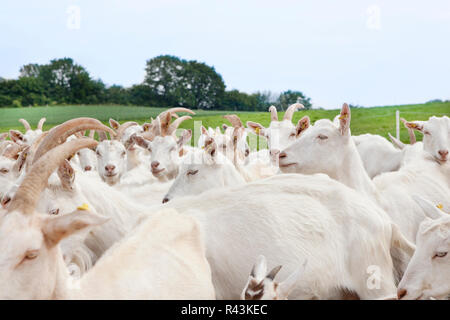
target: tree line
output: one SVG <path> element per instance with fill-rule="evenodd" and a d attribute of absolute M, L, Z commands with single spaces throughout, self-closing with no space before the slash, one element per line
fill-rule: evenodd
<path fill-rule="evenodd" d="M 227 90 L 221 75 L 212 67 L 197 61 L 189 61 L 168 55 L 163 55 L 151 59 L 146 62 L 145 77 L 142 83 L 127 87 L 116 85 L 107 86 L 102 80 L 92 78 L 87 70 L 70 58 L 55 59 L 46 64 L 28 64 L 21 67 L 18 79 L 5 79 L 0 77 L 0 107 L 15 107 L 72 104 L 103 104 L 136 105 L 158 107 L 180 106 L 195 109 L 247 111 L 266 111 L 270 105 L 275 105 L 283 110 L 292 103 L 300 102 L 307 108 L 311 107 L 310 99 L 300 91 L 288 90 L 280 94 L 275 94 L 269 91 L 261 91 L 250 94 L 235 89 Z"/>

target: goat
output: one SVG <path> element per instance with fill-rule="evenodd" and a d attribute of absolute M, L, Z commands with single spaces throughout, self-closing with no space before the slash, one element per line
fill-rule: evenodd
<path fill-rule="evenodd" d="M 103 223 L 106 219 L 83 208 L 62 216 L 50 217 L 40 214 L 35 209 L 40 193 L 45 187 L 48 178 L 61 161 L 79 149 L 93 146 L 96 142 L 90 139 L 77 139 L 55 147 L 36 161 L 19 188 L 6 212 L 1 212 L 0 223 L 1 270 L 0 283 L 3 289 L 0 293 L 1 299 L 184 299 L 188 298 L 209 299 L 214 298 L 214 292 L 211 281 L 210 269 L 204 255 L 204 247 L 198 227 L 192 218 L 180 216 L 173 212 L 163 212 L 144 222 L 125 239 L 110 250 L 94 268 L 80 279 L 71 283 L 59 246 L 61 240 L 73 234 Z"/>
<path fill-rule="evenodd" d="M 306 263 L 301 266 L 284 281 L 280 283 L 274 281 L 277 274 L 280 270 L 282 266 L 281 265 L 274 267 L 271 271 L 267 273 L 267 264 L 265 256 L 260 255 L 253 267 L 246 285 L 241 295 L 241 300 L 287 300 L 288 296 L 295 287 L 302 274 L 305 267 Z"/>
<path fill-rule="evenodd" d="M 222 299 L 235 299 L 240 297 L 246 278 L 242 271 L 251 268 L 250 262 L 262 253 L 272 261 L 277 261 L 285 266 L 287 270 L 292 270 L 307 259 L 309 267 L 305 270 L 304 281 L 296 287 L 292 293 L 294 299 L 326 298 L 338 296 L 340 291 L 348 289 L 355 292 L 361 299 L 367 299 L 392 295 L 396 292 L 389 248 L 400 245 L 405 248 L 410 248 L 392 225 L 385 213 L 372 205 L 368 199 L 342 184 L 323 175 L 308 176 L 296 174 L 292 175 L 285 174 L 275 176 L 240 186 L 207 191 L 197 196 L 175 199 L 163 205 L 194 217 L 198 220 L 205 238 L 206 256 L 210 264 L 217 298 Z M 367 268 L 373 265 L 379 266 L 381 283 L 378 289 L 367 287 Z M 345 255 L 350 249 L 353 254 Z"/>
<path fill-rule="evenodd" d="M 279 121 L 277 111 L 275 106 L 271 106 L 269 110 L 271 114 L 271 121 L 269 127 L 267 128 L 260 124 L 251 121 L 247 121 L 247 127 L 257 135 L 267 138 L 268 147 L 270 152 L 277 155 L 282 150 L 291 144 L 299 136 L 302 131 L 306 129 L 308 125 L 306 118 L 299 120 L 295 127 L 292 123 L 292 117 L 295 111 L 296 111 L 305 107 L 301 104 L 297 103 L 288 107 L 282 121 Z"/>
<path fill-rule="evenodd" d="M 398 299 L 447 299 L 450 292 L 450 274 L 449 270 L 450 260 L 448 253 L 450 249 L 450 216 L 440 209 L 441 205 L 428 201 L 421 197 L 416 195 L 415 199 L 428 216 L 421 224 L 417 234 L 416 249 L 404 275 L 398 287 Z"/>

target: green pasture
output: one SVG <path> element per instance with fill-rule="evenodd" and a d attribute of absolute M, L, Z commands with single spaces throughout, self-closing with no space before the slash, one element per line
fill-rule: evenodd
<path fill-rule="evenodd" d="M 132 120 L 141 123 L 149 121 L 150 117 L 154 117 L 166 109 L 148 107 L 108 105 L 104 106 L 87 105 L 71 106 L 32 107 L 16 108 L 0 108 L 0 132 L 4 132 L 10 129 L 24 130 L 18 119 L 26 118 L 33 128 L 41 117 L 46 117 L 47 121 L 44 128 L 46 130 L 67 120 L 78 117 L 91 117 L 99 119 L 106 124 L 110 117 L 121 122 Z M 433 115 L 437 116 L 450 115 L 450 102 L 440 102 L 423 104 L 364 108 L 355 108 L 351 110 L 351 128 L 353 136 L 365 133 L 377 134 L 387 137 L 388 132 L 395 135 L 395 111 L 400 110 L 400 116 L 408 120 L 425 120 Z M 194 110 L 196 114 L 192 120 L 185 121 L 180 127 L 193 129 L 195 121 L 201 121 L 205 127 L 216 127 L 228 122 L 222 116 L 226 114 L 233 114 L 233 111 L 216 111 Z M 293 121 L 297 122 L 301 117 L 308 115 L 312 122 L 324 118 L 333 119 L 340 110 L 300 110 L 294 114 Z M 269 112 L 236 112 L 244 124 L 249 120 L 268 126 L 270 119 Z M 406 130 L 401 124 L 401 141 L 408 142 L 409 138 Z M 279 118 L 283 117 L 283 112 L 279 112 Z M 421 134 L 417 134 L 417 139 L 421 140 Z"/>

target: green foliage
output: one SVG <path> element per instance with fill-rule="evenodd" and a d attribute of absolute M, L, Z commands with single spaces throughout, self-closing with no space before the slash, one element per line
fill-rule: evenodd
<path fill-rule="evenodd" d="M 278 98 L 276 106 L 280 108 L 281 110 L 285 110 L 288 106 L 298 102 L 304 105 L 305 109 L 310 109 L 312 105 L 311 106 L 310 98 L 306 97 L 302 92 L 298 91 L 287 90 L 281 94 L 280 94 L 279 98 Z"/>
<path fill-rule="evenodd" d="M 155 96 L 159 97 L 159 100 L 167 105 L 188 107 L 194 109 L 211 109 L 219 105 L 225 89 L 225 85 L 220 75 L 211 67 L 196 61 L 187 61 L 174 56 L 164 55 L 148 60 L 146 66 L 146 74 L 144 82 Z"/>
<path fill-rule="evenodd" d="M 237 90 L 233 90 L 225 92 L 222 104 L 223 104 L 223 109 L 227 110 L 242 111 L 256 111 L 257 102 L 257 98 L 255 96 L 244 93 Z"/>

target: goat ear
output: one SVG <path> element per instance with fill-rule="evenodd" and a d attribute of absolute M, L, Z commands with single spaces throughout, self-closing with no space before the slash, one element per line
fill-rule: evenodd
<path fill-rule="evenodd" d="M 425 199 L 418 195 L 412 195 L 413 198 L 419 205 L 423 210 L 428 217 L 432 219 L 438 219 L 447 216 L 442 210 L 438 208 L 439 204 L 437 206 L 432 204 L 431 202 Z"/>
<path fill-rule="evenodd" d="M 144 138 L 141 136 L 134 134 L 130 137 L 130 139 L 132 142 L 128 147 L 128 148 L 134 143 L 141 147 L 145 149 L 148 149 L 149 145 L 149 141 L 148 141 Z"/>
<path fill-rule="evenodd" d="M 30 152 L 30 146 L 28 146 L 24 149 L 23 149 L 13 167 L 14 172 L 17 174 L 19 174 L 22 170 L 25 164 L 27 158 Z"/>
<path fill-rule="evenodd" d="M 342 135 L 350 135 L 350 128 L 351 114 L 350 109 L 347 103 L 344 103 L 342 107 L 341 112 L 339 118 L 339 125 L 340 131 Z"/>
<path fill-rule="evenodd" d="M 208 132 L 204 126 L 202 124 L 201 129 L 202 136 L 203 135 L 208 135 Z"/>
<path fill-rule="evenodd" d="M 152 129 L 152 124 L 150 123 L 144 123 L 142 126 L 142 127 L 144 131 L 145 132 L 150 131 L 151 127 Z"/>
<path fill-rule="evenodd" d="M 214 159 L 217 154 L 217 145 L 214 139 L 213 138 L 208 136 L 205 140 L 204 145 L 205 152 Z"/>
<path fill-rule="evenodd" d="M 109 119 L 109 123 L 111 127 L 112 128 L 116 130 L 120 127 L 119 121 L 118 123 L 116 120 L 115 120 L 111 118 Z"/>
<path fill-rule="evenodd" d="M 93 213 L 80 207 L 80 208 L 73 212 L 68 214 L 45 218 L 42 225 L 42 231 L 49 246 L 57 245 L 61 240 L 75 233 L 88 227 L 103 224 L 110 219 L 106 218 Z"/>
<path fill-rule="evenodd" d="M 192 136 L 192 130 L 188 129 L 190 130 L 184 130 L 182 134 L 178 140 L 177 143 L 178 147 L 180 148 L 185 144 L 189 142 Z"/>
<path fill-rule="evenodd" d="M 266 279 L 267 278 L 273 281 L 280 270 L 281 270 L 282 266 L 283 265 L 279 265 L 275 267 L 266 275 Z"/>
<path fill-rule="evenodd" d="M 59 167 L 57 173 L 59 178 L 61 182 L 62 187 L 67 190 L 72 190 L 73 185 L 75 177 L 75 175 L 74 170 L 70 164 L 70 162 L 66 159 Z"/>
<path fill-rule="evenodd" d="M 264 279 L 266 277 L 267 269 L 267 262 L 265 256 L 261 255 L 257 258 L 256 262 L 253 267 L 250 274 L 252 277 L 257 279 L 260 280 Z"/>
<path fill-rule="evenodd" d="M 296 127 L 296 137 L 299 137 L 305 130 L 309 128 L 310 124 L 310 118 L 307 116 L 305 116 L 299 120 Z"/>
<path fill-rule="evenodd" d="M 424 123 L 424 121 L 405 121 L 404 124 L 407 128 L 419 131 L 423 133 Z"/>
<path fill-rule="evenodd" d="M 253 122 L 251 121 L 247 121 L 246 125 L 251 131 L 257 135 L 264 136 L 265 127 L 258 123 Z"/>
<path fill-rule="evenodd" d="M 9 133 L 10 139 L 14 142 L 20 144 L 24 143 L 23 142 L 24 137 L 22 133 L 20 131 L 16 130 L 10 130 Z"/>
<path fill-rule="evenodd" d="M 277 290 L 277 297 L 280 301 L 281 300 L 287 299 L 288 296 L 296 286 L 301 276 L 304 272 L 306 264 L 306 262 L 301 266 L 285 280 L 278 285 Z"/>
<path fill-rule="evenodd" d="M 222 128 L 224 131 L 225 132 L 229 126 L 225 124 L 222 124 Z"/>

